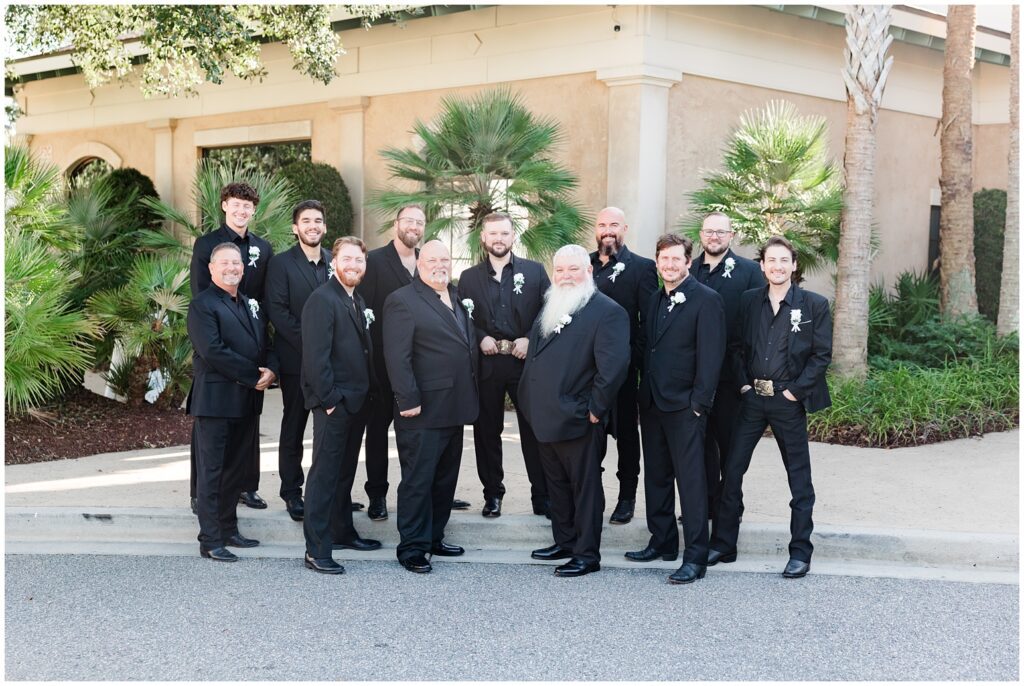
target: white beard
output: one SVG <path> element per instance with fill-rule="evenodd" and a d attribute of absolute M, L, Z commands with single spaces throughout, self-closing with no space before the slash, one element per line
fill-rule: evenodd
<path fill-rule="evenodd" d="M 548 337 L 560 323 L 561 318 L 565 315 L 571 315 L 582 309 L 589 301 L 596 292 L 596 287 L 592 279 L 588 279 L 584 284 L 570 288 L 552 285 L 545 294 L 545 304 L 540 314 L 540 331 L 543 337 Z"/>

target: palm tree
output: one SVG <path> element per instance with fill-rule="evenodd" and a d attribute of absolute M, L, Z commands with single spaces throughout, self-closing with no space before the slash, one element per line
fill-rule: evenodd
<path fill-rule="evenodd" d="M 423 144 L 421 149 L 386 148 L 379 154 L 390 162 L 388 166 L 392 178 L 407 183 L 371 195 L 370 206 L 391 217 L 402 206 L 415 203 L 424 207 L 428 223 L 423 237 L 426 241 L 442 235 L 464 236 L 471 256 L 483 257 L 478 236 L 483 217 L 496 210 L 512 214 L 518 237 L 529 256 L 543 260 L 563 245 L 579 241 L 586 226 L 585 217 L 569 196 L 578 184 L 575 175 L 553 159 L 553 148 L 563 140 L 561 128 L 553 119 L 533 116 L 519 96 L 502 87 L 467 99 L 451 95 L 442 100 L 440 114 L 429 124 L 417 119 L 412 128 Z"/>
<path fill-rule="evenodd" d="M 25 146 L 7 146 L 5 152 L 5 224 L 8 229 L 15 229 L 51 247 L 63 250 L 74 246 L 76 239 L 73 232 L 62 220 L 66 213 L 63 202 L 63 178 L 57 166 L 37 159 Z"/>
<path fill-rule="evenodd" d="M 1019 329 L 1019 182 L 1020 178 L 1019 159 L 1019 5 L 1013 5 L 1012 10 L 1010 81 L 1010 111 L 1008 177 L 1006 218 L 999 309 L 997 321 L 998 334 L 1005 335 Z"/>
<path fill-rule="evenodd" d="M 940 241 L 942 310 L 945 314 L 953 316 L 978 314 L 974 264 L 972 150 L 972 74 L 975 50 L 975 22 L 976 10 L 973 5 L 948 5 L 943 80 L 941 134 L 940 142 L 941 156 L 940 186 L 941 190 Z"/>
<path fill-rule="evenodd" d="M 828 158 L 826 121 L 824 117 L 802 117 L 790 102 L 771 101 L 763 108 L 746 112 L 741 116 L 739 125 L 727 141 L 724 151 L 724 170 L 705 175 L 703 188 L 689 194 L 690 213 L 680 226 L 694 241 L 698 241 L 702 219 L 710 212 L 722 212 L 728 215 L 744 243 L 762 245 L 771 235 L 784 235 L 796 248 L 800 273 L 816 269 L 837 258 L 840 213 L 842 208 L 842 190 L 838 177 L 838 168 Z"/>
<path fill-rule="evenodd" d="M 871 252 L 871 234 L 874 198 L 874 173 L 878 108 L 894 58 L 885 56 L 893 39 L 889 32 L 892 7 L 855 5 L 847 12 L 844 78 L 848 100 L 847 127 L 844 164 L 846 185 L 841 223 L 835 302 L 833 368 L 840 375 L 862 378 L 867 375 L 867 358 Z"/>

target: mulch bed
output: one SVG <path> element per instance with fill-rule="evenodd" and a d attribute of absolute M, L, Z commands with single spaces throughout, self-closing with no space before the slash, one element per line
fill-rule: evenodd
<path fill-rule="evenodd" d="M 185 445 L 190 443 L 192 419 L 181 410 L 158 408 L 147 403 L 135 408 L 81 388 L 74 390 L 58 401 L 40 409 L 48 416 L 42 419 L 27 415 L 17 417 L 5 416 L 5 465 L 11 465 L 73 458 L 111 452 Z"/>

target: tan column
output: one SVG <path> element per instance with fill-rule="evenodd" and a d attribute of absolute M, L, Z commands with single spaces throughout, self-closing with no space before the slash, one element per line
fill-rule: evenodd
<path fill-rule="evenodd" d="M 368 239 L 366 234 L 363 208 L 364 202 L 364 112 L 369 103 L 369 97 L 350 97 L 332 100 L 327 103 L 329 109 L 338 115 L 339 137 L 340 141 L 339 170 L 349 191 L 353 207 L 353 234 L 362 238 L 372 245 L 376 234 L 371 231 Z"/>
<path fill-rule="evenodd" d="M 154 132 L 154 186 L 161 199 L 167 204 L 174 205 L 173 147 L 173 132 L 177 122 L 173 119 L 159 119 L 148 121 L 146 125 Z"/>

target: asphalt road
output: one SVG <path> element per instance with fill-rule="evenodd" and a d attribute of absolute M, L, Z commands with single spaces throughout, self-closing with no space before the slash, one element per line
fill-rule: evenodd
<path fill-rule="evenodd" d="M 814 575 L 793 582 L 777 575 L 715 572 L 692 586 L 668 586 L 663 569 L 607 569 L 580 579 L 556 579 L 548 566 L 436 563 L 432 575 L 412 575 L 393 562 L 345 562 L 347 573 L 339 578 L 314 574 L 295 560 L 249 558 L 229 565 L 192 557 L 6 556 L 6 678 L 18 680 L 967 680 L 1017 680 L 1019 673 L 1018 586 Z"/>

